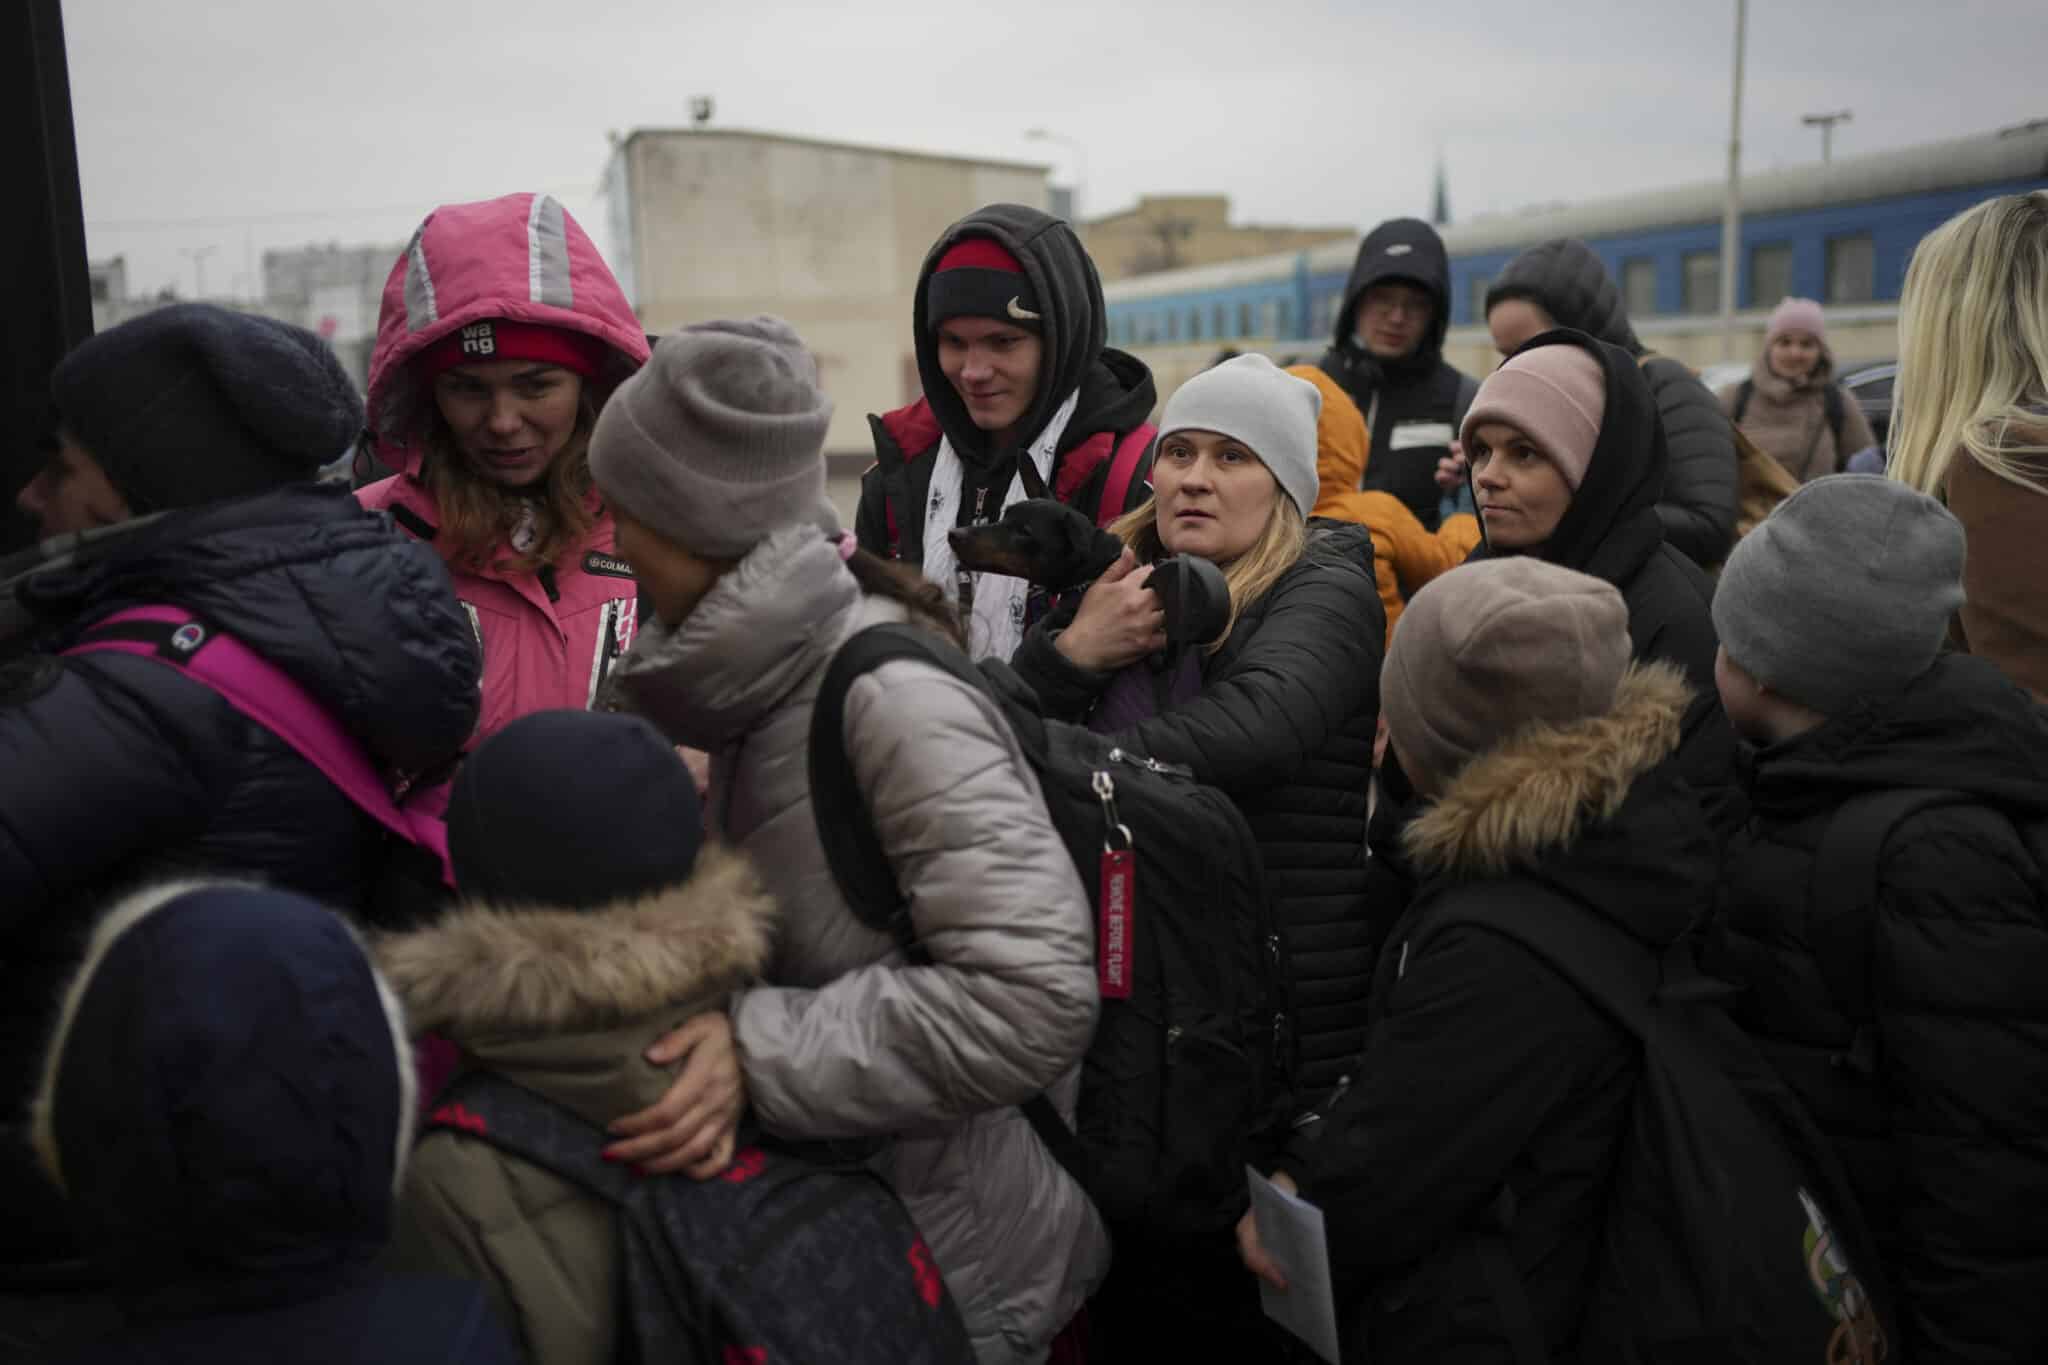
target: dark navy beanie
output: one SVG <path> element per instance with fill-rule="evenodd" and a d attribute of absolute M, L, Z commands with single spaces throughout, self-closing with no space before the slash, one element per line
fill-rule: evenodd
<path fill-rule="evenodd" d="M 83 1242 L 126 1291 L 170 1296 L 189 1311 L 203 1302 L 195 1282 L 212 1281 L 211 1295 L 290 1299 L 330 1292 L 343 1267 L 367 1266 L 386 1243 L 409 1107 L 411 1057 L 398 1046 L 396 1005 L 388 1005 L 361 943 L 333 912 L 299 895 L 267 888 L 214 884 L 176 893 L 121 932 L 88 967 L 64 1032 L 46 1119 Z"/>
<path fill-rule="evenodd" d="M 189 303 L 153 310 L 93 337 L 66 355 L 51 375 L 52 392 L 64 427 L 97 462 L 137 515 L 250 495 L 315 477 L 320 468 L 344 454 L 364 428 L 363 401 L 329 346 L 313 333 L 285 323 L 208 304 Z"/>
<path fill-rule="evenodd" d="M 703 839 L 701 809 L 694 777 L 667 740 L 648 723 L 634 716 L 552 709 L 525 715 L 491 736 L 465 760 L 453 786 L 447 813 L 450 854 L 461 898 L 500 904 L 589 911 L 648 895 L 688 880 Z"/>

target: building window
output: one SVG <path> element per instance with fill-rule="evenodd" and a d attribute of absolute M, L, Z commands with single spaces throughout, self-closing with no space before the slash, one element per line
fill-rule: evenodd
<path fill-rule="evenodd" d="M 1625 309 L 1632 318 L 1653 316 L 1658 313 L 1656 262 L 1652 258 L 1639 257 L 1626 260 L 1622 263 L 1622 282 Z"/>
<path fill-rule="evenodd" d="M 1719 310 L 1720 284 L 1720 257 L 1718 251 L 1687 252 L 1682 259 L 1682 310 L 1688 314 L 1713 314 Z"/>
<path fill-rule="evenodd" d="M 1254 335 L 1254 314 L 1252 305 L 1248 302 L 1240 302 L 1238 309 L 1238 334 L 1242 337 L 1249 337 Z"/>
<path fill-rule="evenodd" d="M 1749 307 L 1758 309 L 1772 307 L 1791 294 L 1792 270 L 1792 247 L 1788 242 L 1754 246 L 1749 253 Z"/>
<path fill-rule="evenodd" d="M 91 301 L 101 303 L 110 301 L 110 281 L 107 275 L 101 274 L 93 274 L 90 279 L 90 289 Z"/>
<path fill-rule="evenodd" d="M 1470 309 L 1470 321 L 1477 325 L 1484 325 L 1487 317 L 1486 297 L 1494 282 L 1494 277 L 1490 275 L 1476 275 L 1470 280 L 1468 294 Z"/>
<path fill-rule="evenodd" d="M 1874 297 L 1874 246 L 1872 236 L 1864 235 L 1829 238 L 1826 245 L 1826 302 L 1830 304 L 1870 303 Z"/>

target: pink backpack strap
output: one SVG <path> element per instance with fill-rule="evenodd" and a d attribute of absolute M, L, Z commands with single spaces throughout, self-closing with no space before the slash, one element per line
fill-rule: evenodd
<path fill-rule="evenodd" d="M 238 711 L 276 735 L 325 776 L 363 812 L 399 838 L 424 847 L 439 859 L 445 884 L 454 886 L 444 822 L 433 816 L 399 806 L 370 756 L 337 717 L 287 674 L 229 634 L 200 622 L 191 612 L 172 606 L 148 606 L 119 611 L 97 623 L 66 656 L 111 651 L 146 658 L 176 669 L 219 694 Z"/>
<path fill-rule="evenodd" d="M 1142 424 L 1126 435 L 1114 453 L 1098 508 L 1098 525 L 1105 528 L 1123 515 L 1129 494 L 1139 466 L 1158 429 L 1150 424 Z"/>

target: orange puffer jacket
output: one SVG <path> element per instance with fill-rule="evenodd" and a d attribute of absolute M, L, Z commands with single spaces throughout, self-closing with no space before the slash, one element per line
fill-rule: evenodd
<path fill-rule="evenodd" d="M 1318 516 L 1361 524 L 1371 533 L 1374 550 L 1374 573 L 1390 636 L 1409 595 L 1465 559 L 1481 539 L 1477 519 L 1466 513 L 1447 518 L 1435 533 L 1426 530 L 1405 503 L 1387 492 L 1359 490 L 1369 456 L 1369 435 L 1362 415 L 1349 395 L 1317 366 L 1292 366 L 1287 372 L 1315 384 L 1324 397 L 1318 427 L 1319 495 L 1313 512 Z"/>

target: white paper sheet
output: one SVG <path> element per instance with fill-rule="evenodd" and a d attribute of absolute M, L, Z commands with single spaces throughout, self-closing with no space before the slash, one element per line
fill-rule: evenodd
<path fill-rule="evenodd" d="M 1284 1293 L 1260 1281 L 1263 1311 L 1303 1341 L 1332 1365 L 1338 1365 L 1339 1354 L 1334 1297 L 1323 1211 L 1288 1192 L 1247 1167 L 1253 1215 L 1263 1247 L 1280 1267 L 1289 1287 Z"/>

